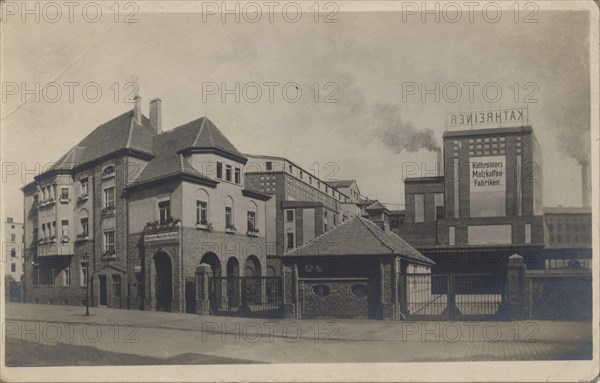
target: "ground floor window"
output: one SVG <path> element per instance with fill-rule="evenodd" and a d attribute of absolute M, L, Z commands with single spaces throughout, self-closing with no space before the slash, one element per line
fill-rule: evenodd
<path fill-rule="evenodd" d="M 88 264 L 84 263 L 82 263 L 81 266 L 81 286 L 87 286 L 88 281 L 89 277 L 89 268 Z"/>
<path fill-rule="evenodd" d="M 68 265 L 64 270 L 64 286 L 68 286 L 67 287 L 71 285 L 71 280 L 70 265 Z"/>
<path fill-rule="evenodd" d="M 54 268 L 50 268 L 52 269 L 49 269 L 48 280 L 48 285 L 50 286 L 54 286 L 55 272 Z"/>

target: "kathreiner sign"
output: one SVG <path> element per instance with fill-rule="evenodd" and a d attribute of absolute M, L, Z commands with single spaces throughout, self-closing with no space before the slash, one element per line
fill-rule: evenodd
<path fill-rule="evenodd" d="M 523 125 L 528 124 L 528 112 L 527 108 L 517 108 L 513 109 L 504 109 L 472 112 L 447 113 L 446 125 L 447 129 L 462 129 L 467 128 L 471 129 L 476 128 L 485 128 L 515 125 Z"/>

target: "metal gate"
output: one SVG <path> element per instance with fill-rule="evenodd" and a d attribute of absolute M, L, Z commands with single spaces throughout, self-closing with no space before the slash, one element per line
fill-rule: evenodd
<path fill-rule="evenodd" d="M 401 316 L 408 320 L 497 320 L 502 319 L 504 296 L 504 276 L 488 274 L 407 274 L 400 276 L 398 289 L 399 293 L 399 302 Z"/>
<path fill-rule="evenodd" d="M 209 295 L 211 314 L 216 315 L 236 316 L 270 318 L 283 318 L 283 285 L 281 277 L 269 276 L 271 277 L 211 277 L 209 281 Z"/>

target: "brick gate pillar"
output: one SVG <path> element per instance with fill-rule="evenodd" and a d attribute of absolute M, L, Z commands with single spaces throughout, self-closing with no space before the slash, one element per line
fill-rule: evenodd
<path fill-rule="evenodd" d="M 200 315 L 210 315 L 209 281 L 212 276 L 212 269 L 210 265 L 206 264 L 200 264 L 196 269 L 195 276 L 196 274 L 196 313 Z"/>
<path fill-rule="evenodd" d="M 297 263 L 289 263 L 285 262 L 282 266 L 283 288 L 284 318 L 294 318 L 298 319 L 300 315 L 297 304 L 298 302 L 298 285 Z"/>
<path fill-rule="evenodd" d="M 526 307 L 526 297 L 525 280 L 526 266 L 523 257 L 515 253 L 509 257 L 506 286 L 506 304 L 505 309 L 507 309 L 508 318 L 511 320 L 522 320 L 527 318 Z"/>

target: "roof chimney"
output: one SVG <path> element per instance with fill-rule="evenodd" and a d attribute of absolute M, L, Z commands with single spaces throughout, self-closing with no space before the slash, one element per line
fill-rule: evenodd
<path fill-rule="evenodd" d="M 140 96 L 136 94 L 134 98 L 134 103 L 133 114 L 136 124 L 141 125 L 142 123 L 141 102 L 141 98 Z"/>
<path fill-rule="evenodd" d="M 162 100 L 159 98 L 155 98 L 150 101 L 149 112 L 150 123 L 155 129 L 158 133 L 162 133 L 162 112 L 161 108 Z"/>

